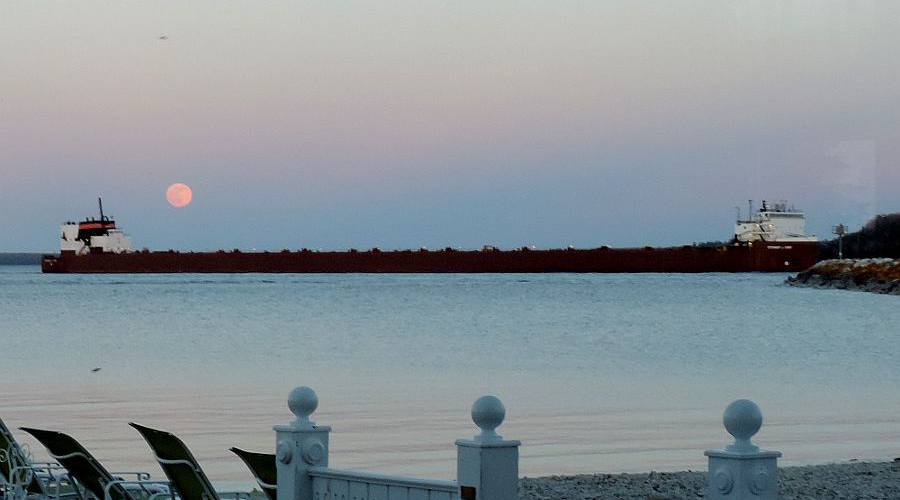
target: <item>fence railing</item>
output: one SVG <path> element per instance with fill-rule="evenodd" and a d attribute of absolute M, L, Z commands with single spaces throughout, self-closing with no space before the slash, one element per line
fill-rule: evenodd
<path fill-rule="evenodd" d="M 277 500 L 516 500 L 518 496 L 518 455 L 519 441 L 505 440 L 495 431 L 505 419 L 505 409 L 501 401 L 492 395 L 479 398 L 472 406 L 472 419 L 481 432 L 471 439 L 457 439 L 457 480 L 423 479 L 329 468 L 328 455 L 330 427 L 317 425 L 309 419 L 319 404 L 317 396 L 309 387 L 298 387 L 288 396 L 288 406 L 296 418 L 291 424 L 275 426 L 276 438 Z"/>
<path fill-rule="evenodd" d="M 413 478 L 328 468 L 311 468 L 309 472 L 312 478 L 313 499 L 318 500 L 375 500 L 400 498 L 411 500 L 450 500 L 459 498 L 458 493 L 459 487 L 457 481 Z"/>
<path fill-rule="evenodd" d="M 480 397 L 472 406 L 472 419 L 481 432 L 471 439 L 457 439 L 457 480 L 424 479 L 329 468 L 328 457 L 330 427 L 317 425 L 309 419 L 318 406 L 318 396 L 309 387 L 298 387 L 292 391 L 288 399 L 288 406 L 296 418 L 291 424 L 276 426 L 277 500 L 518 500 L 518 456 L 519 441 L 505 440 L 496 431 L 505 418 L 505 409 L 500 400 L 493 396 Z M 706 498 L 713 500 L 773 500 L 778 498 L 777 483 L 777 461 L 781 452 L 760 450 L 750 439 L 762 428 L 762 414 L 758 406 L 751 401 L 743 399 L 732 402 L 725 410 L 723 420 L 725 428 L 735 438 L 735 442 L 721 449 L 705 451 L 709 464 L 709 478 Z"/>

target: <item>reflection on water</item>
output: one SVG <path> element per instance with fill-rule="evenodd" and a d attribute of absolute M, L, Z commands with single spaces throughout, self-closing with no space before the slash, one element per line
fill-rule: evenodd
<path fill-rule="evenodd" d="M 113 469 L 155 469 L 149 449 L 126 423 L 132 420 L 173 431 L 188 443 L 210 476 L 217 481 L 250 481 L 250 476 L 226 449 L 232 445 L 260 451 L 274 450 L 273 425 L 290 421 L 285 397 L 294 385 L 308 384 L 318 391 L 321 405 L 313 420 L 333 426 L 331 463 L 336 466 L 452 478 L 455 474 L 454 440 L 476 433 L 467 411 L 477 396 L 491 392 L 503 398 L 509 412 L 500 434 L 523 441 L 521 472 L 528 475 L 604 471 L 608 472 L 703 468 L 702 449 L 727 443 L 720 421 L 723 406 L 739 396 L 756 399 L 767 418 L 759 443 L 785 452 L 784 463 L 809 463 L 856 458 L 890 459 L 900 445 L 900 404 L 894 394 L 900 378 L 900 318 L 896 297 L 789 288 L 780 275 L 409 275 L 270 275 L 46 276 L 33 267 L 0 267 L 0 334 L 5 360 L 0 368 L 1 416 L 11 428 L 24 425 L 57 429 L 73 434 Z"/>

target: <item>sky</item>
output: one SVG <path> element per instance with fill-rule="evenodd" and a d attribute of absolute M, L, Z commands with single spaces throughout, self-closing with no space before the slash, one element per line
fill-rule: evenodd
<path fill-rule="evenodd" d="M 730 238 L 737 206 L 746 214 L 747 200 L 787 200 L 806 211 L 809 231 L 825 237 L 837 222 L 856 228 L 877 213 L 900 211 L 900 39 L 898 2 L 766 1 L 460 1 L 327 2 L 267 1 L 80 2 L 7 1 L 0 8 L 0 251 L 50 251 L 58 249 L 58 224 L 95 214 L 97 196 L 139 248 L 192 250 L 314 248 L 520 247 L 673 245 Z M 183 182 L 193 189 L 192 203 L 180 209 L 166 203 L 166 188 Z"/>

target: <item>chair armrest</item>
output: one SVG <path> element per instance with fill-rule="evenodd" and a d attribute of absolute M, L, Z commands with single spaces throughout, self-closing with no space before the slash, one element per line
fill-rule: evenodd
<path fill-rule="evenodd" d="M 151 474 L 147 472 L 137 471 L 116 471 L 110 473 L 114 476 L 134 476 L 136 481 L 149 481 L 151 478 Z"/>
<path fill-rule="evenodd" d="M 48 477 L 54 480 L 64 479 L 69 480 L 69 474 L 67 470 L 64 466 L 57 464 L 51 464 L 47 465 L 37 465 L 33 464 L 28 468 L 40 477 Z M 62 474 L 58 473 L 62 470 Z"/>
<path fill-rule="evenodd" d="M 232 498 L 235 500 L 252 500 L 251 492 L 237 491 L 215 491 L 222 499 L 227 498 Z"/>
<path fill-rule="evenodd" d="M 110 493 L 111 489 L 115 486 L 121 486 L 124 490 L 129 486 L 137 486 L 152 499 L 164 496 L 168 496 L 174 500 L 176 496 L 172 493 L 171 482 L 162 480 L 115 480 L 108 483 L 104 486 L 104 500 L 112 500 Z M 166 487 L 167 492 L 152 492 L 147 487 L 153 485 Z"/>
<path fill-rule="evenodd" d="M 53 463 L 30 463 L 32 464 L 17 466 L 17 468 L 28 469 L 36 471 L 65 470 L 65 467 L 59 464 Z"/>
<path fill-rule="evenodd" d="M 49 467 L 62 468 L 61 464 L 57 462 L 31 462 L 31 465 L 36 468 L 43 467 Z"/>
<path fill-rule="evenodd" d="M 10 479 L 7 490 L 12 491 L 21 489 L 23 493 L 26 487 L 33 479 L 37 479 L 49 492 L 50 489 L 54 490 L 55 495 L 49 495 L 58 498 L 62 496 L 62 487 L 74 484 L 68 472 L 65 468 L 58 464 L 39 466 L 23 465 L 17 466 L 10 470 Z M 28 471 L 23 477 L 20 477 L 20 471 Z M 57 472 L 54 471 L 62 471 L 61 474 Z"/>

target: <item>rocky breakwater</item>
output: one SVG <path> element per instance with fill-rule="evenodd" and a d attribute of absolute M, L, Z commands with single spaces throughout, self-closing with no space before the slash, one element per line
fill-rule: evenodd
<path fill-rule="evenodd" d="M 788 285 L 822 288 L 853 290 L 884 294 L 900 295 L 900 259 L 844 259 L 842 260 L 825 260 L 802 272 L 793 277 L 789 277 L 786 281 Z"/>

